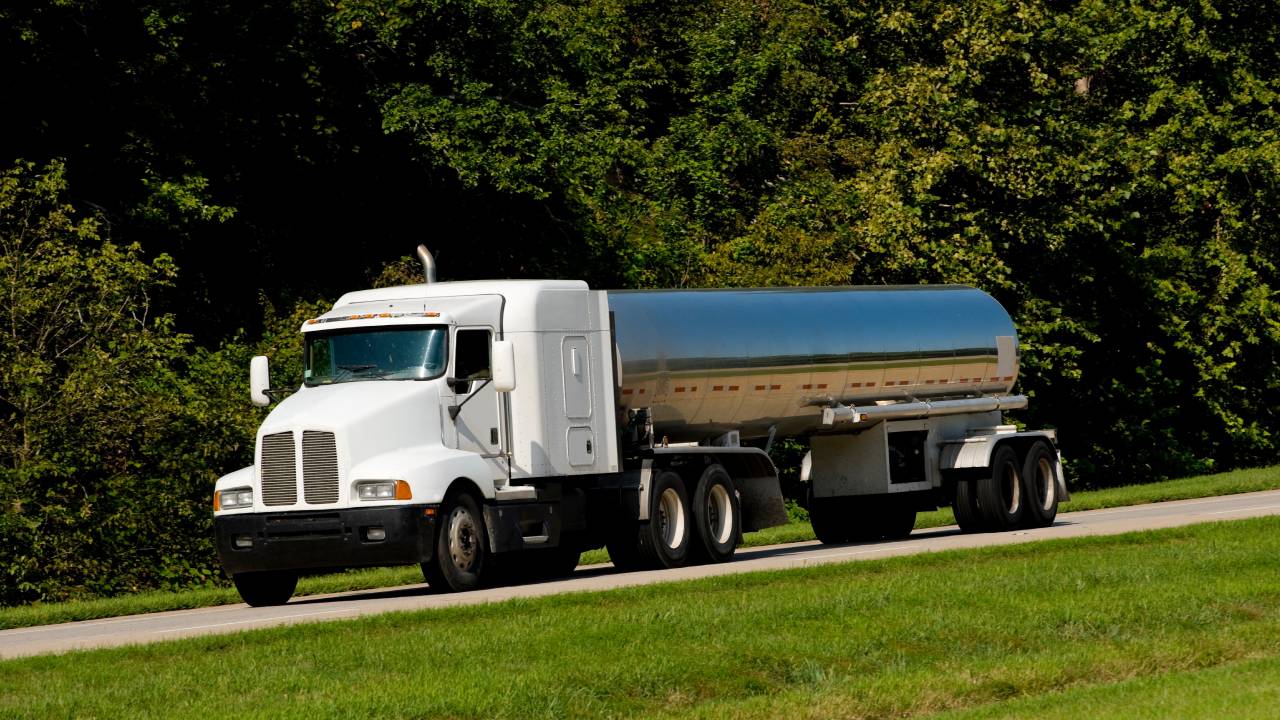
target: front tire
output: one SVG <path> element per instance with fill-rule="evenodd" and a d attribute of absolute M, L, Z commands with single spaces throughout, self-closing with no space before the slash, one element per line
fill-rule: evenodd
<path fill-rule="evenodd" d="M 250 572 L 233 575 L 233 581 L 242 599 L 249 605 L 254 607 L 275 606 L 286 604 L 295 592 L 298 579 L 297 574 L 284 572 Z"/>
<path fill-rule="evenodd" d="M 458 592 L 474 590 L 481 587 L 489 557 L 487 542 L 487 533 L 479 504 L 471 494 L 463 492 L 445 499 L 435 546 L 435 556 L 432 561 L 422 564 L 423 573 L 429 585 L 438 592 Z"/>

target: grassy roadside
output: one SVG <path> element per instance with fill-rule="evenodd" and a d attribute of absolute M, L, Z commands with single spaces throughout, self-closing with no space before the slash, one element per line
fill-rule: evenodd
<path fill-rule="evenodd" d="M 1001 710 L 993 704 L 1024 699 L 1034 711 L 1038 697 L 1061 691 L 1080 694 L 1086 717 L 1090 690 L 1125 681 L 1280 657 L 1280 581 L 1273 560 L 1280 551 L 1280 518 L 1269 517 L 1118 536 L 1061 540 L 703 580 L 374 617 L 0 663 L 0 717 L 351 717 L 537 718 L 542 717 L 861 717 L 918 716 L 965 709 Z"/>
<path fill-rule="evenodd" d="M 1013 720 L 1030 717 L 1046 720 L 1074 720 L 1078 718 L 1130 720 L 1178 718 L 1182 720 L 1218 720 L 1222 718 L 1259 718 L 1276 717 L 1280 701 L 1280 655 L 1262 659 L 1233 663 L 1202 669 L 1141 677 L 1111 684 L 1081 687 L 930 716 L 939 720 Z"/>
<path fill-rule="evenodd" d="M 174 592 L 148 592 L 113 598 L 0 608 L 0 629 L 13 628 L 236 603 L 241 602 L 233 587 L 216 587 Z M 1265 468 L 1242 470 L 1155 483 L 1073 493 L 1071 502 L 1062 507 L 1066 511 L 1106 508 L 1169 500 L 1216 496 L 1280 488 L 1280 465 Z M 422 583 L 421 572 L 415 566 L 358 570 L 330 575 L 305 578 L 299 582 L 298 596 Z M 746 535 L 744 545 L 750 547 L 813 540 L 813 532 L 807 522 L 796 522 Z M 918 515 L 916 528 L 938 527 L 952 524 L 954 519 L 949 508 Z M 584 553 L 582 564 L 608 562 L 608 556 L 603 549 Z"/>

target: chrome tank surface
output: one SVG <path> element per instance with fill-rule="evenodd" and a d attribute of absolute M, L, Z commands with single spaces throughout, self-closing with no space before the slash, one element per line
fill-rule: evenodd
<path fill-rule="evenodd" d="M 621 369 L 619 403 L 629 410 L 649 407 L 658 441 L 665 436 L 672 442 L 702 440 L 736 429 L 745 437 L 764 437 L 773 426 L 781 437 L 816 430 L 821 420 L 821 406 L 833 402 L 862 405 L 927 398 L 1008 394 L 1017 378 L 1017 333 L 1007 311 L 987 293 L 965 286 L 869 286 L 865 287 L 633 291 L 609 291 Z"/>

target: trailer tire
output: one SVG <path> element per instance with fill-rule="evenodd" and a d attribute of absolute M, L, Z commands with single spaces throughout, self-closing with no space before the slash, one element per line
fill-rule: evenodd
<path fill-rule="evenodd" d="M 986 528 L 978 508 L 976 492 L 973 481 L 966 479 L 955 480 L 955 495 L 952 506 L 953 512 L 958 526 L 963 533 L 969 533 L 984 532 Z"/>
<path fill-rule="evenodd" d="M 683 566 L 687 562 L 693 534 L 693 520 L 686 486 L 680 475 L 667 469 L 654 476 L 650 489 L 650 520 L 640 523 L 638 529 L 637 548 L 641 565 L 653 568 L 671 568 Z"/>
<path fill-rule="evenodd" d="M 693 495 L 692 506 L 695 531 L 691 551 L 691 558 L 698 562 L 726 562 L 732 559 L 735 552 L 741 526 L 741 511 L 738 497 L 731 478 L 722 465 L 714 463 L 705 469 L 697 484 Z"/>
<path fill-rule="evenodd" d="M 848 508 L 846 503 L 842 502 L 840 498 L 814 498 L 810 501 L 808 510 L 811 525 L 816 538 L 824 544 L 842 544 L 850 542 L 853 538 L 850 528 L 851 520 L 847 515 Z"/>
<path fill-rule="evenodd" d="M 235 574 L 232 579 L 243 601 L 253 607 L 276 606 L 286 604 L 295 592 L 298 579 L 297 574 L 284 572 L 251 572 Z"/>
<path fill-rule="evenodd" d="M 1003 531 L 1020 527 L 1025 513 L 1026 504 L 1023 500 L 1023 485 L 1020 479 L 1021 467 L 1016 452 L 1008 444 L 998 446 L 992 456 L 989 474 L 976 480 L 979 512 L 988 530 Z"/>
<path fill-rule="evenodd" d="M 437 592 L 456 592 L 473 590 L 481 587 L 489 559 L 487 533 L 479 503 L 470 493 L 460 492 L 447 497 L 443 504 L 433 560 L 422 564 L 422 571 L 430 587 Z"/>
<path fill-rule="evenodd" d="M 908 537 L 914 529 L 917 513 L 913 507 L 907 504 L 890 502 L 889 506 L 882 509 L 875 521 L 878 537 L 868 539 L 876 539 L 899 540 Z"/>
<path fill-rule="evenodd" d="M 1057 456 L 1045 441 L 1038 441 L 1030 447 L 1022 467 L 1021 477 L 1023 485 L 1026 508 L 1025 523 L 1026 527 L 1046 527 L 1053 524 L 1058 511 L 1059 499 L 1057 483 Z"/>

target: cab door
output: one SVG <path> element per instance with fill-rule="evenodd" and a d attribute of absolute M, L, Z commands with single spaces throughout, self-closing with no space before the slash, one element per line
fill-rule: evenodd
<path fill-rule="evenodd" d="M 453 394 L 451 413 L 456 413 L 453 421 L 455 426 L 454 445 L 457 449 L 473 452 L 486 459 L 491 466 L 494 480 L 508 477 L 509 466 L 501 398 L 493 386 L 491 365 L 492 329 L 488 327 L 462 327 L 455 331 L 448 385 Z"/>

